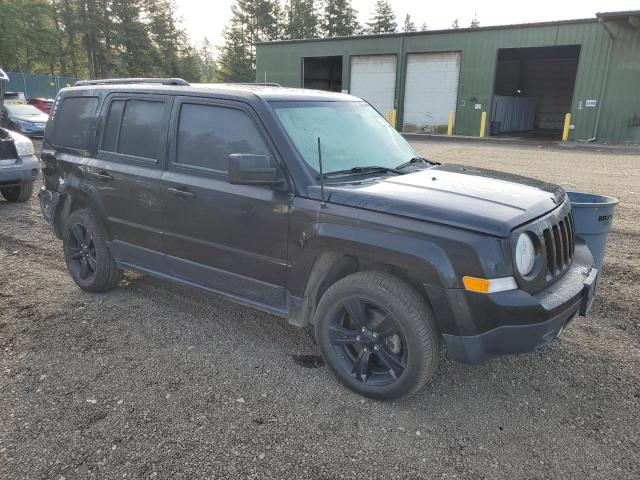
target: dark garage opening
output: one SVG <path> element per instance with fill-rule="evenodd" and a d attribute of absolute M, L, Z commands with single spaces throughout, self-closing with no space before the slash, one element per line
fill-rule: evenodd
<path fill-rule="evenodd" d="M 337 92 L 341 92 L 342 88 L 342 56 L 331 56 L 327 57 L 305 57 L 303 60 L 303 88 Z"/>
<path fill-rule="evenodd" d="M 560 138 L 566 113 L 570 112 L 580 52 L 580 45 L 567 46 L 499 49 L 495 79 L 494 96 L 492 102 L 490 130 L 492 135 L 511 135 L 553 138 Z"/>

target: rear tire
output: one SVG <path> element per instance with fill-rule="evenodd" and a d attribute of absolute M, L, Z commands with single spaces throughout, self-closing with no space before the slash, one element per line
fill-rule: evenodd
<path fill-rule="evenodd" d="M 33 190 L 33 182 L 26 182 L 28 183 L 23 183 L 19 186 L 11 187 L 7 187 L 0 190 L 4 198 L 9 202 L 20 203 L 28 201 L 32 194 Z"/>
<path fill-rule="evenodd" d="M 68 218 L 63 231 L 63 245 L 65 261 L 71 277 L 80 288 L 88 292 L 104 292 L 115 288 L 122 275 L 122 271 L 115 262 L 108 247 L 106 232 L 89 210 L 83 209 L 72 212 Z"/>
<path fill-rule="evenodd" d="M 437 369 L 440 357 L 440 340 L 433 313 L 427 302 L 406 282 L 388 273 L 368 271 L 354 273 L 340 280 L 329 288 L 320 300 L 316 314 L 315 325 L 316 340 L 324 360 L 341 382 L 354 391 L 366 397 L 384 400 L 398 399 L 412 395 L 425 385 Z"/>

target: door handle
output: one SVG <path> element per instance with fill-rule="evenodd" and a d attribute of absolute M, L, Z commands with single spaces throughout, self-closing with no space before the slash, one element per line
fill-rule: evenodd
<path fill-rule="evenodd" d="M 96 178 L 107 181 L 113 180 L 113 178 L 111 175 L 104 171 L 100 171 L 98 172 L 89 172 L 90 175 Z"/>
<path fill-rule="evenodd" d="M 177 196 L 184 198 L 193 198 L 197 195 L 184 187 L 175 188 L 170 186 L 167 190 Z"/>

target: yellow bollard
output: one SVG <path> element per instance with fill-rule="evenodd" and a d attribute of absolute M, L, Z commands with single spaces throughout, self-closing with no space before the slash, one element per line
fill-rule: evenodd
<path fill-rule="evenodd" d="M 391 121 L 391 126 L 394 128 L 396 128 L 396 121 L 397 111 L 394 107 L 394 109 L 391 109 L 391 115 L 390 113 Z"/>
<path fill-rule="evenodd" d="M 386 120 L 390 123 L 390 119 L 389 116 L 390 110 L 386 110 L 384 115 Z"/>
<path fill-rule="evenodd" d="M 485 137 L 486 130 L 487 112 L 485 111 L 483 111 L 481 115 L 480 135 L 478 136 L 482 137 Z"/>
<path fill-rule="evenodd" d="M 562 136 L 562 141 L 568 141 L 570 128 L 571 120 L 571 113 L 566 113 L 565 118 Z"/>
<path fill-rule="evenodd" d="M 448 125 L 447 134 L 448 136 L 452 136 L 453 132 L 454 120 L 454 112 L 450 110 L 448 120 Z"/>

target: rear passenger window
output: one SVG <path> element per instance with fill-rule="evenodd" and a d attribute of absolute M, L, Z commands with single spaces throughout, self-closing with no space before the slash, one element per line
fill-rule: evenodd
<path fill-rule="evenodd" d="M 56 115 L 56 120 L 53 135 L 53 143 L 56 145 L 85 150 L 90 150 L 91 137 L 93 129 L 93 122 L 98 104 L 98 97 L 66 97 L 63 100 Z"/>
<path fill-rule="evenodd" d="M 243 111 L 231 108 L 186 103 L 181 105 L 178 129 L 176 161 L 179 163 L 227 172 L 228 168 L 228 155 L 236 153 L 245 153 L 265 155 L 269 153 L 267 148 L 260 134 L 248 115 Z"/>
<path fill-rule="evenodd" d="M 158 149 L 162 138 L 165 107 L 165 101 L 132 100 L 114 100 L 110 106 L 105 125 L 101 149 L 105 151 L 113 152 L 156 160 L 158 159 Z"/>

